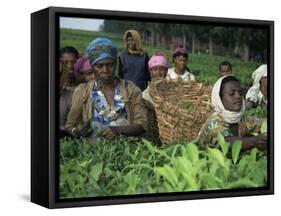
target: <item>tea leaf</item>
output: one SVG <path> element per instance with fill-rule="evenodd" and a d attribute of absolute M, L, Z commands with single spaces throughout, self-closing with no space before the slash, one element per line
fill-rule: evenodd
<path fill-rule="evenodd" d="M 103 164 L 102 163 L 98 163 L 96 164 L 91 168 L 90 175 L 94 182 L 95 180 L 95 183 L 98 179 L 102 171 Z"/>
<path fill-rule="evenodd" d="M 237 161 L 239 156 L 242 145 L 242 144 L 241 140 L 236 140 L 232 145 L 232 159 L 234 164 L 236 164 Z"/>
<path fill-rule="evenodd" d="M 258 185 L 252 181 L 248 179 L 239 179 L 239 180 L 228 185 L 230 186 L 227 187 L 232 188 L 243 188 L 254 187 L 258 187 Z"/>
<path fill-rule="evenodd" d="M 190 155 L 190 160 L 191 160 L 193 164 L 196 164 L 199 158 L 199 153 L 198 149 L 196 145 L 192 143 L 189 143 L 186 147 L 186 149 L 188 153 L 189 157 Z"/>
<path fill-rule="evenodd" d="M 223 155 L 226 156 L 228 152 L 230 144 L 229 143 L 225 141 L 224 137 L 219 133 L 218 136 L 218 142 L 221 148 Z"/>
<path fill-rule="evenodd" d="M 253 148 L 251 151 L 250 155 L 252 162 L 256 162 L 257 150 L 258 152 L 257 148 Z"/>
<path fill-rule="evenodd" d="M 217 149 L 208 148 L 208 152 L 211 157 L 212 158 L 219 162 L 219 163 L 223 168 L 225 165 L 224 157 L 221 151 Z"/>
<path fill-rule="evenodd" d="M 261 133 L 267 133 L 267 120 L 263 121 L 263 122 L 261 126 Z"/>

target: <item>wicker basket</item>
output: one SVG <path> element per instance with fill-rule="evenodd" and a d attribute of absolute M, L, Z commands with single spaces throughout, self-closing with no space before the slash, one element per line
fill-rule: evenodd
<path fill-rule="evenodd" d="M 211 97 L 211 87 L 205 86 L 201 83 L 179 80 L 175 81 L 159 80 L 150 83 L 150 94 L 154 102 L 155 109 L 158 123 L 160 139 L 162 143 L 170 144 L 180 140 L 193 140 L 197 135 L 203 124 L 212 112 Z M 184 107 L 185 105 L 189 106 Z"/>

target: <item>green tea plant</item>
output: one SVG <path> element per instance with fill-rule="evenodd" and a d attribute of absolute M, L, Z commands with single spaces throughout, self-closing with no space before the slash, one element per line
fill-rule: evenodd
<path fill-rule="evenodd" d="M 136 194 L 161 193 L 174 192 L 224 189 L 250 187 L 259 187 L 264 186 L 267 182 L 267 157 L 266 153 L 253 149 L 249 152 L 241 153 L 241 142 L 238 141 L 231 145 L 220 135 L 219 140 L 220 149 L 213 148 L 199 149 L 196 143 L 181 143 L 158 147 L 144 139 L 128 138 L 122 138 L 111 141 L 102 140 L 98 142 L 94 142 L 86 139 L 75 139 L 65 138 L 60 140 L 60 198 L 66 198 L 93 197 L 106 196 Z"/>

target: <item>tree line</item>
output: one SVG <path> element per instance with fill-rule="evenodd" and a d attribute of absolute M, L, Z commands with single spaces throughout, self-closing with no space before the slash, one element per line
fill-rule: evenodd
<path fill-rule="evenodd" d="M 110 20 L 105 20 L 103 24 L 100 26 L 100 30 L 106 32 L 124 33 L 127 29 L 135 29 L 141 34 L 144 44 L 153 47 L 160 47 L 166 49 L 173 49 L 176 47 L 183 47 L 188 48 L 189 52 L 198 54 L 203 53 L 214 55 L 219 55 L 233 57 L 237 57 L 247 62 L 250 61 L 255 61 L 261 63 L 265 63 L 267 59 L 267 30 L 263 28 L 237 27 L 233 26 L 217 26 L 209 25 L 187 24 L 163 23 L 132 21 Z"/>

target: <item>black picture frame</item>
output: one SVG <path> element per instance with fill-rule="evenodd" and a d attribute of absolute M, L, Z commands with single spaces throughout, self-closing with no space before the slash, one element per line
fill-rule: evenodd
<path fill-rule="evenodd" d="M 87 206 L 119 204 L 152 202 L 214 198 L 274 194 L 274 21 L 221 18 L 211 17 L 160 14 L 86 9 L 54 7 L 50 7 L 31 14 L 31 201 L 48 208 L 57 208 Z M 58 20 L 60 16 L 75 17 L 92 18 L 128 20 L 164 22 L 175 22 L 182 23 L 189 22 L 207 25 L 215 24 L 232 26 L 261 27 L 267 29 L 268 42 L 267 43 L 268 70 L 270 75 L 268 80 L 270 96 L 268 106 L 269 113 L 268 117 L 269 129 L 268 166 L 268 183 L 266 187 L 260 188 L 252 188 L 232 190 L 201 191 L 181 193 L 169 193 L 142 195 L 132 195 L 108 197 L 87 198 L 63 200 L 59 199 L 58 194 L 58 182 L 59 170 L 58 166 L 59 154 L 59 148 L 57 144 L 58 134 L 58 95 L 55 90 L 58 89 L 58 75 L 54 72 L 58 71 L 59 45 L 58 33 L 59 35 Z"/>

